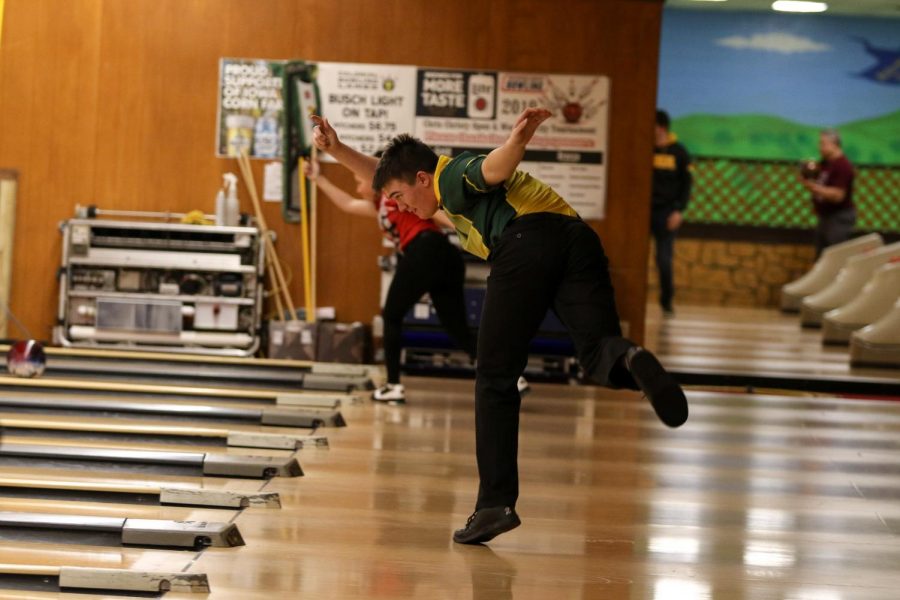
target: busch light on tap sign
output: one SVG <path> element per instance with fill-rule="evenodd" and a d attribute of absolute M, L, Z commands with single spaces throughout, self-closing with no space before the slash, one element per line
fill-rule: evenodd
<path fill-rule="evenodd" d="M 323 113 L 338 132 L 342 141 L 361 152 L 371 155 L 381 149 L 396 135 L 414 132 L 414 102 L 416 86 L 415 67 L 404 65 L 384 65 L 319 62 L 317 66 L 317 80 Z M 332 160 L 325 154 L 323 160 Z"/>

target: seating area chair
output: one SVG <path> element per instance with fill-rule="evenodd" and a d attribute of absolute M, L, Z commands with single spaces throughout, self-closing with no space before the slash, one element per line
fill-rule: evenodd
<path fill-rule="evenodd" d="M 804 297 L 801 303 L 801 322 L 804 327 L 821 328 L 824 313 L 845 305 L 855 298 L 865 286 L 879 267 L 894 259 L 900 259 L 900 242 L 883 246 L 849 257 L 833 281 L 817 293 Z"/>
<path fill-rule="evenodd" d="M 804 297 L 817 293 L 830 284 L 849 258 L 858 254 L 883 246 L 883 239 L 879 234 L 874 233 L 831 246 L 825 249 L 811 270 L 800 278 L 783 286 L 781 296 L 781 309 L 785 312 L 799 312 Z"/>
<path fill-rule="evenodd" d="M 850 360 L 851 366 L 868 366 L 895 367 L 900 368 L 900 300 L 898 300 L 890 311 L 880 319 L 852 334 L 850 344 Z"/>
<path fill-rule="evenodd" d="M 828 344 L 848 345 L 852 333 L 878 320 L 888 313 L 900 297 L 900 259 L 896 259 L 891 262 L 878 268 L 870 280 L 855 298 L 846 304 L 825 313 L 823 321 L 823 343 Z"/>

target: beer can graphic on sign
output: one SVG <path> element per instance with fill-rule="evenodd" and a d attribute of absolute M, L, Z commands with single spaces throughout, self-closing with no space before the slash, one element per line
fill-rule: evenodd
<path fill-rule="evenodd" d="M 467 114 L 469 118 L 474 118 L 493 119 L 495 111 L 496 80 L 494 75 L 484 74 L 473 74 L 469 76 L 467 94 L 468 98 L 467 109 Z"/>

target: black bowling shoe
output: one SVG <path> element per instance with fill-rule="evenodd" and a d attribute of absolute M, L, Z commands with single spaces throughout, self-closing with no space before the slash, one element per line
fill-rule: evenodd
<path fill-rule="evenodd" d="M 626 365 L 633 378 L 652 405 L 659 419 L 668 426 L 673 428 L 681 426 L 688 419 L 688 407 L 685 395 L 680 385 L 664 368 L 652 353 L 641 347 L 635 347 L 630 349 L 626 355 Z"/>
<path fill-rule="evenodd" d="M 465 527 L 454 532 L 453 539 L 456 543 L 467 544 L 476 544 L 486 542 L 501 534 L 518 527 L 521 523 L 520 519 L 513 508 L 506 506 L 481 509 L 472 514 L 467 521 Z"/>

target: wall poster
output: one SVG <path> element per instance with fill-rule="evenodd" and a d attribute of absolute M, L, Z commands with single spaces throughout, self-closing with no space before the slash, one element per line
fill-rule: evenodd
<path fill-rule="evenodd" d="M 304 62 L 305 78 L 315 89 L 322 114 L 329 119 L 345 143 L 366 154 L 373 154 L 397 134 L 410 133 L 434 148 L 436 152 L 452 156 L 465 150 L 484 153 L 504 143 L 520 112 L 528 107 L 546 107 L 554 115 L 537 130 L 520 167 L 554 187 L 586 220 L 604 218 L 610 81 L 602 75 L 528 73 L 483 70 L 432 68 L 403 65 L 315 62 Z M 251 157 L 267 157 L 257 152 L 259 131 L 276 131 L 278 149 L 283 147 L 282 139 L 298 139 L 308 144 L 309 132 L 284 132 L 282 89 L 276 81 L 288 63 L 275 61 L 222 59 L 218 154 L 228 156 L 250 136 Z M 260 119 L 273 119 L 277 123 L 260 126 Z M 268 153 L 268 142 L 260 146 Z M 245 123 L 236 123 L 243 114 Z M 295 213 L 296 205 L 287 208 Z"/>

